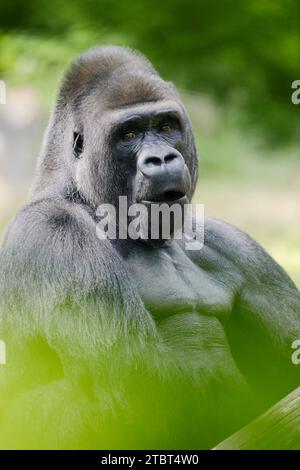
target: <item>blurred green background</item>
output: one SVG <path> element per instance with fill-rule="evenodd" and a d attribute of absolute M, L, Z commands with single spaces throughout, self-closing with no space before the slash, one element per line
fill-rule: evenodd
<path fill-rule="evenodd" d="M 7 89 L 6 105 L 0 105 L 0 235 L 3 235 L 5 225 L 17 209 L 24 203 L 31 180 L 43 133 L 58 84 L 67 65 L 74 60 L 77 54 L 94 45 L 110 43 L 135 47 L 147 55 L 164 78 L 176 84 L 191 115 L 199 151 L 201 172 L 195 200 L 205 203 L 208 214 L 230 221 L 251 234 L 285 267 L 300 287 L 300 107 L 291 103 L 291 83 L 300 77 L 300 0 L 187 0 L 141 1 L 127 0 L 68 0 L 62 1 L 28 0 L 0 0 L 0 79 L 5 81 Z"/>

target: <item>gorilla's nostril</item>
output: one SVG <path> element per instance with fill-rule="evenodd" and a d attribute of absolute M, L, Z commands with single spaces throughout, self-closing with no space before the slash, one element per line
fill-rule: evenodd
<path fill-rule="evenodd" d="M 165 156 L 164 161 L 166 163 L 168 163 L 174 160 L 174 158 L 175 160 L 177 156 L 173 154 L 168 154 L 170 155 Z"/>
<path fill-rule="evenodd" d="M 162 163 L 161 159 L 158 157 L 153 156 L 151 157 L 146 158 L 144 164 L 145 162 L 145 165 L 149 166 L 153 165 L 156 166 L 160 166 Z"/>

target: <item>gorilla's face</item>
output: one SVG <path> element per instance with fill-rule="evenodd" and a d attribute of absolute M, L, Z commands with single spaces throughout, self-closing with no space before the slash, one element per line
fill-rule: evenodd
<path fill-rule="evenodd" d="M 122 117 L 114 123 L 111 135 L 111 148 L 112 158 L 117 162 L 121 172 L 126 178 L 127 195 L 132 202 L 143 203 L 147 204 L 161 202 L 180 202 L 187 200 L 191 187 L 190 173 L 186 164 L 184 156 L 184 143 L 183 138 L 184 124 L 180 109 L 174 105 L 165 105 L 161 104 L 149 105 L 142 107 L 137 106 L 126 111 Z"/>
<path fill-rule="evenodd" d="M 74 133 L 74 152 L 77 162 L 76 180 L 81 193 L 86 197 L 98 195 L 97 202 L 116 204 L 119 196 L 128 196 L 128 203 L 140 203 L 149 204 L 162 202 L 183 204 L 189 202 L 193 193 L 191 172 L 195 171 L 193 167 L 195 156 L 190 154 L 187 142 L 187 135 L 190 130 L 187 126 L 187 118 L 180 104 L 171 100 L 137 104 L 114 110 L 109 110 L 100 116 L 96 115 L 87 117 L 86 124 L 93 119 L 93 124 L 86 126 L 83 133 Z M 97 120 L 99 124 L 95 126 Z"/>

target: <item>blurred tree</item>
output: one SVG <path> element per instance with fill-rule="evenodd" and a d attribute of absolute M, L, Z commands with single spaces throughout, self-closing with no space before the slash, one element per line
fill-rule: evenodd
<path fill-rule="evenodd" d="M 166 0 L 159 2 L 152 0 L 71 0 L 60 1 L 32 0 L 22 1 L 0 0 L 0 74 L 9 76 L 15 82 L 29 81 L 48 91 L 58 79 L 57 75 L 75 55 L 90 46 L 101 43 L 113 43 L 130 45 L 139 49 L 151 59 L 165 78 L 173 80 L 181 87 L 210 94 L 219 102 L 231 109 L 236 108 L 241 116 L 241 121 L 245 126 L 257 129 L 273 144 L 279 144 L 294 140 L 300 140 L 299 121 L 300 108 L 291 103 L 291 82 L 300 78 L 300 2 L 296 0 L 249 0 L 245 1 L 229 0 L 184 0 Z"/>

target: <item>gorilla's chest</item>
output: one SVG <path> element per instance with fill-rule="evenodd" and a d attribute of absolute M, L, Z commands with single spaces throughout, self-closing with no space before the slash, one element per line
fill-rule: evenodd
<path fill-rule="evenodd" d="M 230 314 L 234 296 L 232 288 L 211 273 L 196 265 L 190 258 L 178 245 L 174 244 L 174 246 L 155 250 L 141 248 L 127 259 L 127 264 L 131 272 L 133 281 L 139 292 L 146 306 L 155 317 L 160 318 L 179 313 L 194 312 L 204 315 L 214 316 L 223 319 Z"/>

